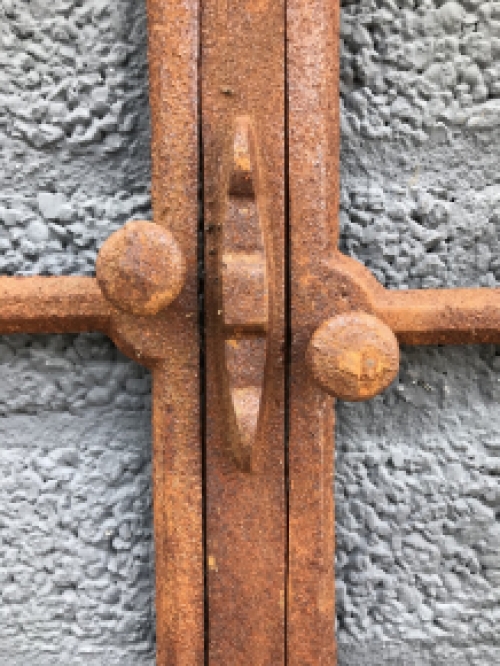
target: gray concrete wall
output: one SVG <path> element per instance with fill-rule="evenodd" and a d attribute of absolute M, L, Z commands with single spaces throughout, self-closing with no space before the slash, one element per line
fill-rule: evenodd
<path fill-rule="evenodd" d="M 0 339 L 0 664 L 151 666 L 154 662 L 154 597 L 150 470 L 150 386 L 148 373 L 122 357 L 104 337 L 88 336 L 11 336 Z M 339 666 L 379 664 L 492 666 L 500 660 L 500 523 L 500 416 L 497 406 L 500 389 L 500 362 L 494 347 L 405 350 L 399 379 L 385 395 L 365 405 L 339 405 L 337 436 L 337 557 Z M 500 122 L 500 2 L 424 0 L 342 0 L 342 248 L 367 264 L 384 284 L 393 288 L 496 284 L 500 273 L 498 238 L 500 221 L 499 126 Z M 0 0 L 0 274 L 92 274 L 99 243 L 128 218 L 150 216 L 149 126 L 144 2 L 133 0 Z"/>
<path fill-rule="evenodd" d="M 127 360 L 101 335 L 14 337 L 0 339 L 0 666 L 16 666 L 30 662 L 39 666 L 144 666 L 154 664 L 154 598 L 151 493 L 150 380 L 147 372 Z M 129 217 L 150 217 L 149 114 L 148 110 L 145 3 L 134 0 L 34 0 L 30 2 L 0 0 L 0 274 L 92 274 L 98 245 Z"/>
<path fill-rule="evenodd" d="M 338 624 L 342 665 L 373 664 L 469 664 L 489 666 L 500 662 L 500 411 L 500 360 L 494 347 L 405 349 L 399 378 L 386 394 L 365 405 L 340 405 L 337 430 L 337 530 Z M 365 262 L 385 285 L 392 288 L 497 285 L 500 277 L 499 237 L 500 223 L 499 125 L 500 121 L 500 3 L 477 0 L 448 1 L 432 0 L 344 0 L 342 27 L 342 249 Z"/>

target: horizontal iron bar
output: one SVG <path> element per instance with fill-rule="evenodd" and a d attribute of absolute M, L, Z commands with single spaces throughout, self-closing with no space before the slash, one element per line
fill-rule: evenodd
<path fill-rule="evenodd" d="M 98 331 L 107 332 L 111 322 L 112 309 L 105 299 L 95 279 L 88 277 L 0 277 L 0 334 L 25 333 L 75 333 L 87 331 Z"/>
<path fill-rule="evenodd" d="M 483 343 L 500 344 L 500 289 L 490 288 L 474 288 L 466 289 L 440 289 L 397 291 L 384 290 L 383 297 L 379 293 L 372 302 L 374 311 L 392 330 L 402 344 L 414 345 L 445 344 L 478 344 Z"/>

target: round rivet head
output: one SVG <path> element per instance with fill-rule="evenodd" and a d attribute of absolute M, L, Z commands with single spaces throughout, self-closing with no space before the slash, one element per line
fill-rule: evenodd
<path fill-rule="evenodd" d="M 111 235 L 102 246 L 97 259 L 96 268 L 97 279 L 102 292 L 111 303 L 123 311 L 140 316 L 155 315 L 173 301 L 179 295 L 185 280 L 185 262 L 181 249 L 170 232 L 156 224 L 144 221 L 131 221 L 118 231 Z"/>
<path fill-rule="evenodd" d="M 399 367 L 399 346 L 396 338 L 390 328 L 377 318 L 361 312 L 353 312 L 337 316 L 323 323 L 315 332 L 309 344 L 307 352 L 307 361 L 316 380 L 325 391 L 340 399 L 348 401 L 360 401 L 369 399 L 380 393 L 392 383 L 398 373 Z"/>

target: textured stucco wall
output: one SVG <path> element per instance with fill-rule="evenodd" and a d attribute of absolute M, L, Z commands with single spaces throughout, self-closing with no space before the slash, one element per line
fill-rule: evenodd
<path fill-rule="evenodd" d="M 122 357 L 102 336 L 87 336 L 12 336 L 0 340 L 0 665 L 149 666 L 154 663 L 149 411 L 149 374 Z M 490 666 L 500 661 L 500 413 L 500 362 L 494 347 L 405 350 L 399 379 L 387 394 L 366 405 L 339 405 L 337 445 L 337 557 L 339 666 L 468 664 Z M 495 284 L 500 276 L 499 239 L 500 3 L 475 0 L 343 0 L 342 55 L 342 249 L 365 262 L 387 286 L 392 288 Z M 150 216 L 149 128 L 144 2 L 135 0 L 0 0 L 0 273 L 5 274 L 92 274 L 98 244 L 128 218 Z"/>
<path fill-rule="evenodd" d="M 154 663 L 154 628 L 150 432 L 150 375 L 121 356 L 104 337 L 97 335 L 72 336 L 13 336 L 0 339 L 0 666 L 19 666 L 30 662 L 39 666 L 148 666 Z M 143 2 L 90 0 L 0 1 L 0 274 L 92 274 L 99 243 L 130 217 L 150 217 L 149 114 L 148 110 L 145 9 Z"/>
<path fill-rule="evenodd" d="M 494 347 L 406 349 L 398 381 L 385 395 L 366 405 L 340 405 L 338 415 L 336 496 L 337 500 L 337 534 L 338 618 L 342 665 L 395 664 L 423 665 L 466 664 L 489 666 L 500 662 L 500 435 L 500 360 Z M 385 285 L 392 288 L 480 285 L 491 286 L 499 283 L 500 177 L 499 169 L 500 83 L 500 3 L 477 0 L 448 1 L 432 0 L 344 0 L 342 27 L 342 249 L 365 262 Z"/>

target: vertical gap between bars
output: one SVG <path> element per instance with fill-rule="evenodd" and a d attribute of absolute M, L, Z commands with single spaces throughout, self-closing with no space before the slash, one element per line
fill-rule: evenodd
<path fill-rule="evenodd" d="M 207 560 L 207 482 L 206 419 L 207 415 L 206 392 L 206 321 L 205 298 L 205 252 L 204 201 L 204 164 L 203 131 L 202 78 L 202 2 L 199 0 L 198 9 L 197 100 L 198 105 L 197 115 L 199 175 L 198 194 L 199 213 L 198 218 L 198 313 L 200 352 L 199 365 L 199 376 L 200 424 L 202 455 L 202 537 L 203 541 L 202 550 L 203 563 L 204 635 L 204 665 L 209 666 L 209 606 Z"/>
<path fill-rule="evenodd" d="M 290 197 L 289 174 L 289 96 L 288 73 L 288 0 L 284 0 L 284 138 L 284 202 L 285 224 L 285 259 L 284 263 L 285 273 L 284 287 L 285 307 L 285 349 L 284 360 L 285 382 L 284 411 L 285 485 L 286 536 L 285 551 L 284 643 L 284 656 L 285 666 L 288 664 L 289 587 L 290 553 L 290 481 L 289 458 L 290 424 L 290 399 L 291 345 L 292 338 L 291 331 L 291 248 L 290 225 Z"/>

